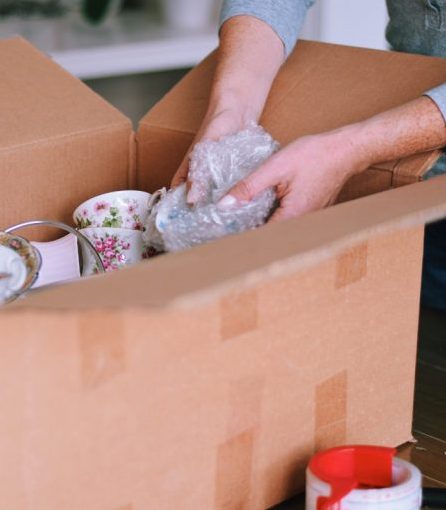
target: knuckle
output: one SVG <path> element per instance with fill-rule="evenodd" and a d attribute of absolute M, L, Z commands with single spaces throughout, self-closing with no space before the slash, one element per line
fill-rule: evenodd
<path fill-rule="evenodd" d="M 172 178 L 171 183 L 172 186 L 177 186 L 183 183 L 186 179 L 186 175 L 184 171 L 181 171 L 181 167 L 175 174 Z"/>
<path fill-rule="evenodd" d="M 254 189 L 251 181 L 247 179 L 240 181 L 237 187 L 238 194 L 240 198 L 240 199 L 248 201 L 252 199 L 254 196 Z"/>

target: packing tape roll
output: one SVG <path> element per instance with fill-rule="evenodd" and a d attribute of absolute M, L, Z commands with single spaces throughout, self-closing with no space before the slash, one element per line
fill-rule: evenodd
<path fill-rule="evenodd" d="M 381 488 L 368 488 L 359 483 L 359 488 L 350 489 L 348 485 L 352 482 L 351 467 L 344 474 L 343 470 L 347 464 L 341 462 L 338 470 L 336 472 L 336 464 L 332 464 L 335 481 L 330 481 L 327 472 L 324 473 L 311 461 L 306 472 L 306 510 L 420 510 L 422 503 L 422 474 L 413 464 L 398 458 L 392 458 L 392 452 L 391 457 L 391 481 L 388 485 Z M 371 463 L 366 457 L 362 457 L 368 470 Z M 339 452 L 343 448 L 335 448 L 322 453 Z M 342 497 L 332 499 L 336 491 L 338 495 L 345 493 Z M 346 447 L 351 448 L 375 448 L 379 451 L 380 447 Z M 358 480 L 361 476 L 362 470 L 358 469 L 360 474 Z M 314 471 L 321 473 L 318 476 Z M 391 451 L 392 449 L 380 449 Z M 321 455 L 317 454 L 314 459 Z"/>

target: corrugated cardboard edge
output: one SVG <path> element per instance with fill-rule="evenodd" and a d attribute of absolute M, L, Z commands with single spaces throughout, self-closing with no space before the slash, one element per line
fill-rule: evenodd
<path fill-rule="evenodd" d="M 442 154 L 442 151 L 438 150 L 414 155 L 398 161 L 393 170 L 392 185 L 394 187 L 402 186 L 413 182 L 417 180 L 421 180 L 426 173 L 434 166 Z"/>
<path fill-rule="evenodd" d="M 418 226 L 446 216 L 446 175 L 433 179 L 348 202 L 285 222 L 267 225 L 262 228 L 227 238 L 179 253 L 164 256 L 115 273 L 84 280 L 35 292 L 26 299 L 11 306 L 4 313 L 20 309 L 35 308 L 58 310 L 169 307 L 188 308 L 198 306 L 220 297 L 228 291 L 247 289 L 255 285 L 308 268 L 331 258 L 352 246 L 365 242 L 369 237 Z"/>
<path fill-rule="evenodd" d="M 129 189 L 137 189 L 137 148 L 136 135 L 134 131 L 131 131 L 129 139 L 129 158 L 128 177 Z"/>
<path fill-rule="evenodd" d="M 141 124 L 136 134 L 137 146 L 137 160 L 136 177 L 138 189 L 149 192 L 153 192 L 163 187 L 170 187 L 170 182 L 192 142 L 194 135 L 188 133 L 165 128 Z"/>

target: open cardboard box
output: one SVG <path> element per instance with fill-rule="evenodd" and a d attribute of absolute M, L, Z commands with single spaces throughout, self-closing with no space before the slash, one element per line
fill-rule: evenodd
<path fill-rule="evenodd" d="M 339 200 L 389 190 L 279 224 L 272 225 L 183 252 L 160 257 L 122 271 L 41 290 L 0 312 L 0 391 L 1 508 L 43 510 L 130 510 L 265 509 L 302 489 L 305 464 L 316 450 L 345 442 L 396 445 L 410 439 L 424 223 L 446 215 L 446 177 L 395 189 L 390 188 L 418 181 L 439 154 L 431 153 L 375 167 L 348 183 Z M 0 226 L 41 217 L 67 221 L 76 204 L 95 194 L 134 186 L 150 191 L 167 184 L 195 134 L 204 113 L 215 59 L 214 54 L 189 74 L 142 120 L 135 140 L 129 120 L 21 39 L 0 42 L 0 171 L 2 176 Z M 446 80 L 445 60 L 320 44 L 302 41 L 281 71 L 271 93 L 262 123 L 282 144 L 304 134 L 334 128 L 401 103 Z"/>

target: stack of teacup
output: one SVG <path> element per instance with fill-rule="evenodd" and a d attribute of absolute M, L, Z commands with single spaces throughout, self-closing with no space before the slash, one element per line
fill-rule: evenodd
<path fill-rule="evenodd" d="M 150 194 L 142 191 L 125 190 L 103 194 L 90 199 L 81 204 L 73 213 L 73 219 L 77 229 L 89 239 L 100 256 L 105 270 L 110 271 L 116 270 L 126 266 L 134 264 L 151 255 L 143 242 L 142 233 L 149 211 Z M 98 272 L 97 264 L 92 256 L 87 250 L 83 250 L 84 267 L 83 275 L 93 274 Z"/>

